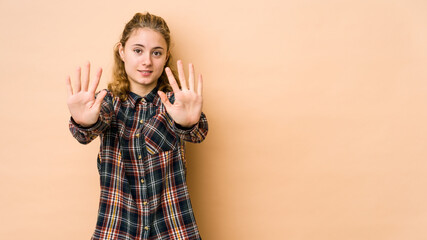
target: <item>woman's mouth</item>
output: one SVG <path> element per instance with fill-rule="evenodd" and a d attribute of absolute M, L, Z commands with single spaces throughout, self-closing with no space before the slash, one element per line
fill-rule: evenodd
<path fill-rule="evenodd" d="M 147 70 L 138 70 L 138 73 L 139 71 L 141 75 L 145 77 L 146 76 L 150 76 L 151 75 L 153 71 Z"/>

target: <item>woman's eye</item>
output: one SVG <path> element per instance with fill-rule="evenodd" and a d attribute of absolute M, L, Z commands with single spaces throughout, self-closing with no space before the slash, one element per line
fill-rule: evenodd
<path fill-rule="evenodd" d="M 142 53 L 142 50 L 140 49 L 134 49 L 134 52 L 138 54 Z"/>
<path fill-rule="evenodd" d="M 158 51 L 154 51 L 153 54 L 155 56 L 161 56 L 162 54 L 162 53 Z"/>

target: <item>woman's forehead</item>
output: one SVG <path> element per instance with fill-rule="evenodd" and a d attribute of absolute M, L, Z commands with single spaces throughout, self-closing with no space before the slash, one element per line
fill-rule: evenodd
<path fill-rule="evenodd" d="M 145 47 L 151 47 L 155 45 L 157 46 L 161 46 L 166 47 L 167 45 L 166 41 L 162 35 L 162 34 L 150 28 L 138 28 L 132 32 L 127 42 L 127 43 L 132 45 L 135 44 L 142 45 Z"/>

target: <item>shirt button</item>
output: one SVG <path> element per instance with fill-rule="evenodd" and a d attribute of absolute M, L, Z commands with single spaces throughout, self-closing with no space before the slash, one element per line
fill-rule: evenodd
<path fill-rule="evenodd" d="M 143 120 L 138 121 L 142 124 L 143 122 Z"/>
<path fill-rule="evenodd" d="M 136 134 L 136 137 L 139 137 L 140 135 L 141 134 Z"/>
<path fill-rule="evenodd" d="M 143 228 L 148 231 L 150 229 L 148 228 L 150 227 L 146 226 Z"/>
<path fill-rule="evenodd" d="M 140 183 L 144 183 L 144 179 L 139 180 L 142 182 Z"/>
<path fill-rule="evenodd" d="M 149 203 L 147 202 L 143 202 L 143 206 L 144 204 L 145 206 Z"/>
<path fill-rule="evenodd" d="M 142 158 L 140 154 L 138 157 L 138 159 L 141 159 Z"/>

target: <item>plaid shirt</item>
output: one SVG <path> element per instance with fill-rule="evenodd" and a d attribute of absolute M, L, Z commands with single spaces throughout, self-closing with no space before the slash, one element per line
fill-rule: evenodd
<path fill-rule="evenodd" d="M 167 113 L 157 93 L 157 88 L 143 98 L 131 92 L 126 101 L 121 101 L 109 92 L 103 101 L 99 120 L 94 126 L 87 128 L 81 127 L 71 119 L 69 125 L 71 133 L 80 143 L 85 144 L 100 136 L 101 144 L 97 162 L 101 185 L 100 202 L 96 229 L 91 239 L 119 240 L 142 239 L 201 239 L 194 216 L 186 183 L 186 168 L 184 152 L 184 141 L 196 143 L 203 141 L 208 131 L 207 119 L 203 113 L 198 123 L 190 129 L 183 129 L 177 126 Z M 174 99 L 173 93 L 168 93 L 168 97 L 172 103 Z"/>

